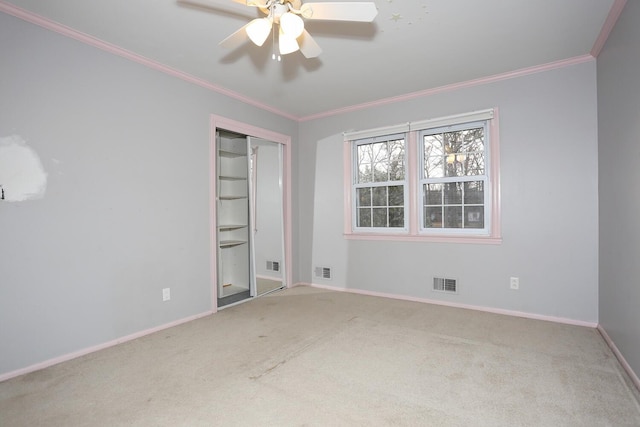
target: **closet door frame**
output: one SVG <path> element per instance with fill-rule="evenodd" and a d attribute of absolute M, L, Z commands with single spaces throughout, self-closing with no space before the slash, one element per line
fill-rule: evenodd
<path fill-rule="evenodd" d="M 291 288 L 292 270 L 292 215 L 291 192 L 291 139 L 289 135 L 282 134 L 231 119 L 216 115 L 210 115 L 210 178 L 210 216 L 210 278 L 212 311 L 216 313 L 218 309 L 217 302 L 218 295 L 217 282 L 217 220 L 216 193 L 217 173 L 216 134 L 217 130 L 225 130 L 271 141 L 282 145 L 283 158 L 282 171 L 282 182 L 284 238 L 285 286 Z"/>

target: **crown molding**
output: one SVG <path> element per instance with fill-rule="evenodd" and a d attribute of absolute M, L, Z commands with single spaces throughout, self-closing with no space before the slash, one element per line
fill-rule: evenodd
<path fill-rule="evenodd" d="M 627 0 L 615 0 L 602 28 L 590 52 L 591 55 L 596 58 L 598 57 L 606 42 L 618 19 L 621 14 L 623 9 L 627 2 Z"/>
<path fill-rule="evenodd" d="M 279 110 L 273 107 L 207 81 L 140 55 L 123 48 L 38 15 L 0 0 L 0 11 L 33 24 L 113 54 L 119 56 L 180 79 L 237 100 L 247 104 L 292 120 L 297 121 L 298 117 Z"/>
<path fill-rule="evenodd" d="M 588 62 L 597 58 L 623 10 L 627 0 L 615 0 L 596 41 L 589 54 L 567 59 L 458 83 L 428 89 L 327 111 L 302 117 L 297 116 L 287 113 L 276 108 L 184 72 L 173 68 L 120 47 L 61 24 L 0 0 L 0 11 L 41 27 L 58 33 L 92 46 L 141 64 L 156 70 L 263 110 L 297 122 L 303 122 L 400 102 L 464 88 L 482 85 Z"/>

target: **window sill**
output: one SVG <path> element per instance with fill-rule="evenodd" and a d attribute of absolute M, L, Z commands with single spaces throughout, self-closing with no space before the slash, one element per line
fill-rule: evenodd
<path fill-rule="evenodd" d="M 350 240 L 369 240 L 392 241 L 422 242 L 429 243 L 445 243 L 468 244 L 481 244 L 498 245 L 502 243 L 502 238 L 494 236 L 478 236 L 434 235 L 411 235 L 391 234 L 369 233 L 354 233 L 350 234 L 344 234 L 345 239 Z"/>

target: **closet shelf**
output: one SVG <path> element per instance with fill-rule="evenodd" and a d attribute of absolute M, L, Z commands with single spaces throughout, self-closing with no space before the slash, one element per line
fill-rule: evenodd
<path fill-rule="evenodd" d="M 246 153 L 240 153 L 231 151 L 223 150 L 218 150 L 218 153 L 220 157 L 234 158 L 237 157 L 245 157 L 247 156 Z"/>
<path fill-rule="evenodd" d="M 247 199 L 248 197 L 247 195 L 243 196 L 237 195 L 239 196 L 220 196 L 219 199 L 222 200 L 232 200 Z"/>
<path fill-rule="evenodd" d="M 220 224 L 218 227 L 219 231 L 229 231 L 244 228 L 248 227 L 247 226 L 246 224 Z"/>
<path fill-rule="evenodd" d="M 222 248 L 227 248 L 240 245 L 245 244 L 248 242 L 244 240 L 222 240 L 220 241 L 219 242 L 219 246 Z"/>
<path fill-rule="evenodd" d="M 247 180 L 247 177 L 237 176 L 231 176 L 223 175 L 219 175 L 219 178 L 220 180 L 235 181 Z"/>

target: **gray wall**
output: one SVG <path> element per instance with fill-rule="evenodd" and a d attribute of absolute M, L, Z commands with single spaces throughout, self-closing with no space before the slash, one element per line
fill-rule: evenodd
<path fill-rule="evenodd" d="M 299 276 L 306 282 L 500 309 L 511 310 L 594 323 L 598 321 L 597 145 L 596 65 L 594 61 L 511 79 L 301 123 L 299 218 L 301 225 Z M 478 110 L 497 106 L 500 116 L 502 227 L 503 243 L 499 245 L 457 244 L 345 240 L 343 236 L 342 132 L 372 128 Z M 459 295 L 446 295 L 431 291 L 433 275 L 458 278 Z M 334 277 L 329 281 L 316 278 L 312 273 L 314 266 L 331 266 Z M 520 277 L 520 291 L 509 289 L 509 276 Z"/>
<path fill-rule="evenodd" d="M 298 124 L 65 37 L 0 13 L 0 137 L 19 134 L 39 156 L 48 175 L 47 192 L 40 200 L 0 204 L 0 375 L 11 371 L 207 311 L 211 309 L 209 191 L 209 114 L 216 114 L 292 136 L 295 150 Z M 171 287 L 171 301 L 163 303 L 161 289 Z"/>
<path fill-rule="evenodd" d="M 600 293 L 599 298 L 600 322 L 634 371 L 640 374 L 640 311 L 638 307 L 640 300 L 640 227 L 638 221 L 640 217 L 640 169 L 638 165 L 640 152 L 640 2 L 628 1 L 598 60 L 599 174 L 600 251 L 599 255 Z"/>

